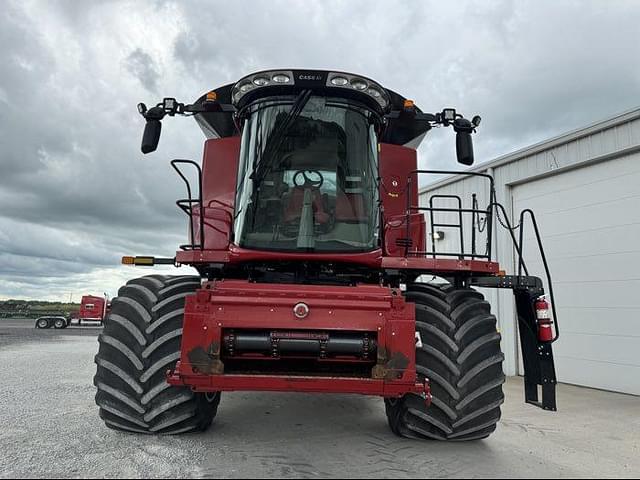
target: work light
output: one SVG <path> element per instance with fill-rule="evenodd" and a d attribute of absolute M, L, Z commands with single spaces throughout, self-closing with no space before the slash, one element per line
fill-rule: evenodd
<path fill-rule="evenodd" d="M 288 83 L 290 82 L 290 78 L 289 75 L 283 74 L 277 74 L 272 77 L 272 80 L 277 83 Z"/>
<path fill-rule="evenodd" d="M 452 122 L 455 120 L 456 114 L 456 110 L 454 109 L 444 109 L 442 113 L 442 117 L 445 122 Z"/>

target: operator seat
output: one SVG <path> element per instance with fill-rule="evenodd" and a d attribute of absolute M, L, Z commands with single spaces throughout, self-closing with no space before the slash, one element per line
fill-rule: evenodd
<path fill-rule="evenodd" d="M 314 221 L 320 224 L 325 224 L 329 221 L 330 216 L 326 211 L 324 206 L 323 197 L 319 188 L 317 187 L 310 187 L 294 186 L 284 209 L 283 221 L 286 223 L 298 220 L 300 218 L 304 201 L 304 193 L 307 188 L 311 191 L 314 216 Z"/>

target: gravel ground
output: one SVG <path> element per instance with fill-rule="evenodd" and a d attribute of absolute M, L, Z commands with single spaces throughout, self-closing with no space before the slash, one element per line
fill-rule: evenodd
<path fill-rule="evenodd" d="M 358 477 L 523 477 L 637 477 L 640 472 L 640 398 L 563 385 L 559 386 L 559 413 L 547 413 L 522 403 L 522 385 L 520 379 L 510 379 L 506 386 L 507 401 L 498 431 L 488 440 L 465 444 L 447 444 L 400 439 L 389 432 L 380 399 L 355 396 L 246 393 L 225 394 L 213 427 L 206 433 L 175 437 L 153 437 L 122 434 L 107 429 L 98 418 L 92 383 L 98 328 L 74 328 L 58 331 L 33 329 L 33 322 L 0 320 L 0 362 L 4 377 L 0 397 L 0 477 L 213 477 L 332 477 L 341 478 Z"/>
<path fill-rule="evenodd" d="M 16 345 L 29 342 L 41 342 L 56 343 L 63 342 L 70 337 L 76 337 L 76 336 L 96 338 L 103 327 L 96 326 L 71 326 L 64 330 L 46 329 L 35 329 L 35 319 L 0 319 L 0 349 L 4 350 L 5 346 Z"/>

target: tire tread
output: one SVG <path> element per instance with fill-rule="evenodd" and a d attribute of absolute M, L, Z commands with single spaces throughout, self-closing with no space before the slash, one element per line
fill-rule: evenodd
<path fill-rule="evenodd" d="M 422 398 L 413 394 L 406 395 L 400 399 L 386 401 L 386 410 L 389 424 L 393 432 L 402 436 L 444 441 L 467 441 L 485 438 L 494 431 L 501 415 L 500 409 L 504 399 L 502 388 L 505 378 L 502 367 L 504 356 L 500 348 L 501 337 L 497 330 L 497 321 L 490 311 L 490 306 L 481 293 L 469 288 L 455 288 L 450 285 L 439 286 L 422 284 L 414 284 L 407 287 L 406 300 L 416 304 L 416 329 L 420 333 L 423 346 L 416 349 L 417 376 L 430 379 L 432 391 L 432 404 L 427 408 Z"/>
<path fill-rule="evenodd" d="M 179 358 L 185 298 L 200 287 L 200 278 L 192 276 L 169 277 L 153 275 L 132 280 L 119 289 L 118 297 L 113 299 L 111 311 L 105 320 L 103 333 L 99 337 L 99 350 L 95 360 L 97 366 L 94 383 L 97 389 L 96 403 L 100 408 L 100 416 L 109 428 L 125 432 L 170 435 L 194 431 L 203 431 L 210 425 L 216 413 L 220 398 L 219 393 L 209 397 L 185 387 L 172 387 L 165 381 L 164 372 L 173 367 Z"/>

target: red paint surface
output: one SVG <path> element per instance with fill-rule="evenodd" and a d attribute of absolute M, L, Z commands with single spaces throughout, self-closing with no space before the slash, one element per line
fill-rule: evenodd
<path fill-rule="evenodd" d="M 202 166 L 202 188 L 203 206 L 205 214 L 204 221 L 204 234 L 205 242 L 204 247 L 206 251 L 226 251 L 229 246 L 233 225 L 233 215 L 235 207 L 235 198 L 240 145 L 240 137 L 230 137 L 224 138 L 207 140 L 205 143 Z M 199 228 L 200 230 L 199 208 L 195 208 L 193 219 L 194 231 L 196 242 L 200 239 Z"/>
<path fill-rule="evenodd" d="M 353 393 L 397 397 L 409 392 L 425 393 L 426 387 L 417 382 L 415 363 L 415 306 L 405 301 L 399 291 L 375 285 L 359 285 L 354 287 L 305 285 L 259 284 L 236 280 L 207 282 L 200 291 L 186 298 L 180 363 L 167 378 L 172 385 L 187 385 L 199 391 L 242 390 L 332 392 Z M 200 349 L 211 353 L 211 345 L 221 345 L 223 331 L 227 329 L 258 329 L 333 332 L 331 331 L 377 332 L 378 350 L 386 352 L 387 361 L 397 356 L 406 359 L 406 365 L 396 369 L 391 366 L 386 379 L 320 376 L 204 374 L 207 365 L 190 363 L 189 353 Z M 300 301 L 309 306 L 309 313 L 303 320 L 294 316 L 294 306 Z M 335 363 L 340 363 L 340 359 L 331 359 Z"/>
<path fill-rule="evenodd" d="M 76 317 L 82 319 L 100 320 L 104 320 L 106 299 L 102 297 L 87 295 L 82 297 L 81 302 L 80 309 Z"/>
<path fill-rule="evenodd" d="M 499 264 L 495 262 L 490 262 L 482 260 L 462 260 L 447 258 L 417 257 L 384 257 L 382 260 L 382 268 L 433 271 L 444 273 L 451 272 L 464 272 L 486 274 L 497 274 L 499 271 Z"/>
<path fill-rule="evenodd" d="M 406 214 L 407 202 L 407 182 L 410 172 L 417 169 L 417 153 L 415 149 L 389 144 L 381 143 L 379 151 L 379 170 L 381 181 L 381 189 L 380 194 L 385 210 L 385 217 L 389 219 L 395 216 Z M 411 192 L 411 198 L 415 204 L 418 196 L 417 182 L 413 182 Z"/>
<path fill-rule="evenodd" d="M 182 386 L 187 385 L 198 392 L 229 391 L 261 391 L 284 392 L 331 393 L 340 393 L 359 394 L 394 398 L 398 398 L 408 393 L 413 393 L 425 395 L 425 400 L 428 404 L 429 387 L 420 383 L 386 382 L 382 380 L 364 379 L 354 379 L 339 377 L 289 377 L 268 375 L 260 376 L 238 375 L 203 376 L 189 376 L 182 373 L 184 368 L 179 361 L 175 371 L 169 374 L 167 378 L 169 384 L 176 386 Z"/>
<path fill-rule="evenodd" d="M 203 202 L 205 214 L 204 230 L 205 244 L 203 250 L 176 252 L 176 260 L 179 264 L 192 265 L 207 263 L 225 263 L 307 261 L 311 259 L 319 262 L 356 264 L 375 269 L 389 268 L 430 272 L 449 273 L 461 271 L 484 274 L 497 273 L 499 269 L 496 263 L 477 260 L 473 261 L 460 261 L 453 259 L 439 259 L 412 257 L 404 258 L 405 249 L 397 243 L 407 237 L 406 219 L 407 197 L 407 181 L 411 171 L 417 170 L 417 157 L 414 149 L 388 144 L 380 144 L 379 156 L 381 184 L 380 195 L 384 210 L 384 248 L 364 253 L 304 253 L 251 250 L 238 247 L 232 243 L 233 220 L 241 137 L 220 138 L 205 141 L 203 161 Z M 426 224 L 424 214 L 412 213 L 410 222 L 409 237 L 411 241 L 410 251 L 426 251 Z M 194 222 L 195 238 L 199 241 L 199 208 L 195 208 Z M 413 181 L 411 188 L 412 203 L 416 203 L 418 196 L 417 182 Z"/>

